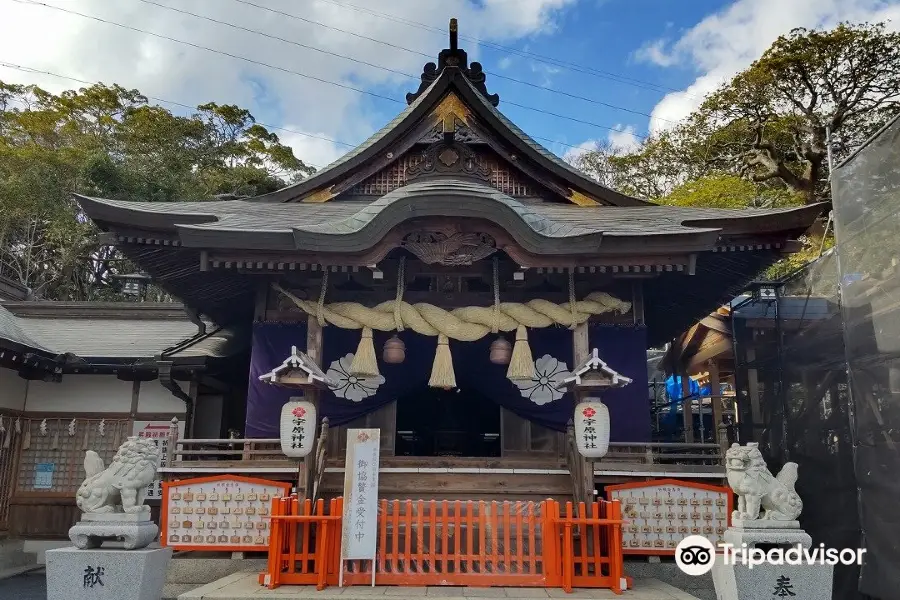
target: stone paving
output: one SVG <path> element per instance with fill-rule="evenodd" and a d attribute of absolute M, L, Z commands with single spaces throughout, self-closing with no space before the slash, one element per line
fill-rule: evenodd
<path fill-rule="evenodd" d="M 320 592 L 311 586 L 285 586 L 271 590 L 258 585 L 258 575 L 251 573 L 236 573 L 179 596 L 179 600 L 284 600 L 288 598 L 309 600 L 340 595 L 341 600 L 370 600 L 374 597 L 407 598 L 438 597 L 447 600 L 473 600 L 502 598 L 521 600 L 568 598 L 575 600 L 604 600 L 609 599 L 632 600 L 697 600 L 696 597 L 655 579 L 635 580 L 635 588 L 619 596 L 608 590 L 592 590 L 578 589 L 569 594 L 558 588 L 475 588 L 453 587 L 396 587 L 380 586 L 376 587 L 358 586 L 344 588 L 330 587 Z"/>
<path fill-rule="evenodd" d="M 697 596 L 692 595 L 656 579 L 635 579 L 635 588 L 618 596 L 607 590 L 574 590 L 571 595 L 560 589 L 520 588 L 474 588 L 440 587 L 419 588 L 411 587 L 367 587 L 357 586 L 341 589 L 333 586 L 319 593 L 312 587 L 286 586 L 273 590 L 258 586 L 256 573 L 236 573 L 209 584 L 197 587 L 178 596 L 179 600 L 286 600 L 290 598 L 306 600 L 323 599 L 333 596 L 340 596 L 342 600 L 368 600 L 380 596 L 393 599 L 406 598 L 436 597 L 446 600 L 481 600 L 501 598 L 523 600 L 567 598 L 574 600 L 599 600 L 616 598 L 622 600 L 698 600 Z M 46 582 L 44 570 L 0 580 L 0 600 L 46 600 Z"/>
<path fill-rule="evenodd" d="M 44 571 L 41 570 L 0 580 L 0 599 L 5 600 L 46 600 L 46 576 Z"/>

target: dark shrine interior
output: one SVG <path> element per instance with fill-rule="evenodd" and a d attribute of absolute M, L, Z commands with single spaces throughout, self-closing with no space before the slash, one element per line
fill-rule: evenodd
<path fill-rule="evenodd" d="M 500 456 L 500 406 L 489 398 L 464 387 L 451 390 L 444 390 L 425 387 L 398 399 L 397 404 L 397 426 L 396 455 L 401 456 L 493 457 Z"/>

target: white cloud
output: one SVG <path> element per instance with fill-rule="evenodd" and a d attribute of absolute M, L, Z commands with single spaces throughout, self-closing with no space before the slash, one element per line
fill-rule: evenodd
<path fill-rule="evenodd" d="M 601 147 L 601 143 L 597 140 L 587 140 L 575 146 L 570 148 L 563 154 L 563 159 L 570 164 L 574 164 L 580 156 L 589 152 L 598 151 Z"/>
<path fill-rule="evenodd" d="M 640 147 L 641 141 L 637 136 L 634 126 L 630 125 L 624 126 L 618 123 L 608 135 L 608 140 L 610 148 L 616 153 L 626 153 L 631 152 Z"/>
<path fill-rule="evenodd" d="M 639 61 L 647 62 L 666 67 L 674 65 L 677 61 L 676 57 L 669 53 L 667 49 L 667 40 L 662 39 L 658 39 L 645 44 L 634 53 L 634 57 Z"/>
<path fill-rule="evenodd" d="M 110 2 L 106 0 L 48 0 L 48 4 L 128 25 L 308 75 L 304 77 L 31 4 L 4 2 L 0 22 L 0 60 L 88 81 L 114 82 L 152 96 L 192 105 L 208 102 L 237 104 L 251 110 L 259 121 L 356 144 L 405 107 L 312 79 L 323 79 L 401 99 L 405 92 L 416 90 L 418 82 L 397 74 L 138 2 Z M 553 32 L 558 12 L 577 0 L 417 0 L 413 2 L 386 2 L 365 2 L 366 10 L 392 14 L 401 19 L 437 25 L 458 17 L 461 35 L 506 43 L 528 36 Z M 425 57 L 230 0 L 197 0 L 188 4 L 167 0 L 157 0 L 163 4 L 352 57 L 417 76 L 426 61 Z M 402 46 L 433 57 L 448 43 L 445 35 L 318 0 L 298 4 L 290 0 L 254 0 L 258 4 Z M 301 159 L 321 166 L 347 151 L 347 147 L 280 131 L 275 132 L 295 149 Z M 54 92 L 83 86 L 77 82 L 0 67 L 0 79 L 13 83 L 34 83 Z M 478 59 L 479 47 L 462 41 L 472 61 Z"/>
<path fill-rule="evenodd" d="M 579 157 L 589 152 L 601 151 L 613 154 L 625 154 L 634 151 L 640 147 L 641 141 L 637 136 L 634 126 L 630 125 L 625 126 L 618 124 L 607 136 L 606 140 L 596 139 L 589 139 L 569 148 L 563 155 L 563 159 L 571 164 L 575 163 Z"/>
<path fill-rule="evenodd" d="M 296 133 L 280 130 L 276 132 L 281 142 L 293 149 L 296 156 L 308 164 L 314 165 L 318 170 L 326 166 L 351 149 L 351 148 L 328 141 L 326 133 L 311 131 L 303 131 L 300 127 L 288 125 L 284 128 L 303 133 Z"/>
<path fill-rule="evenodd" d="M 663 66 L 678 64 L 695 68 L 699 73 L 695 81 L 683 91 L 670 93 L 654 108 L 650 125 L 651 133 L 671 127 L 673 122 L 683 119 L 699 106 L 704 96 L 748 66 L 764 52 L 777 37 L 797 27 L 814 28 L 818 27 L 831 28 L 844 21 L 855 22 L 893 20 L 892 27 L 900 27 L 900 0 L 736 0 L 720 11 L 707 16 L 671 44 L 662 39 L 646 44 L 635 53 L 636 58 Z"/>

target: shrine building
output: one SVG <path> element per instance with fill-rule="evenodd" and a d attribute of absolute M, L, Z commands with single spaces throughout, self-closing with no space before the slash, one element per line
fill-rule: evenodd
<path fill-rule="evenodd" d="M 614 191 L 585 176 L 532 139 L 508 119 L 480 64 L 469 61 L 452 26 L 449 47 L 424 68 L 418 89 L 407 94 L 408 107 L 358 147 L 310 177 L 272 193 L 243 199 L 164 203 L 76 196 L 78 201 L 103 234 L 159 286 L 183 302 L 198 329 L 192 337 L 182 335 L 146 364 L 146 379 L 163 380 L 176 364 L 184 384 L 218 388 L 218 410 L 195 407 L 196 398 L 172 392 L 184 405 L 157 418 L 183 417 L 187 422 L 163 474 L 166 479 L 231 474 L 294 482 L 306 496 L 320 479 L 322 498 L 341 494 L 347 428 L 380 428 L 380 498 L 539 500 L 549 498 L 588 500 L 605 485 L 665 476 L 721 484 L 725 473 L 718 444 L 659 444 L 652 439 L 646 349 L 666 343 L 729 300 L 764 269 L 800 247 L 798 240 L 822 211 L 822 206 L 739 210 L 662 206 Z M 307 456 L 305 474 L 297 482 L 298 462 L 280 453 L 282 405 L 297 396 L 311 401 L 329 426 L 324 457 Z M 209 348 L 209 338 L 245 339 L 249 350 L 212 379 L 184 367 L 182 338 Z M 571 425 L 576 403 L 590 397 L 608 410 L 609 433 L 585 434 Z M 296 370 L 305 374 L 296 386 L 273 385 Z M 587 458 L 583 451 L 609 441 L 603 458 Z"/>

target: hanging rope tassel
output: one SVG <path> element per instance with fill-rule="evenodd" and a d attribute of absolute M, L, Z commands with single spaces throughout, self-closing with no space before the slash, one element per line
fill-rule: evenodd
<path fill-rule="evenodd" d="M 373 340 L 373 334 L 372 329 L 368 327 L 363 327 L 362 334 L 360 342 L 350 367 L 350 375 L 360 378 L 376 377 L 380 375 L 378 368 L 376 355 Z"/>
<path fill-rule="evenodd" d="M 527 330 L 524 326 L 519 325 L 516 331 L 516 339 L 510 360 L 507 376 L 510 380 L 525 379 L 533 379 L 534 375 L 534 363 L 531 350 L 528 343 Z"/>
<path fill-rule="evenodd" d="M 452 389 L 456 387 L 456 382 L 451 353 L 449 346 L 449 341 L 446 335 L 440 334 L 438 337 L 438 342 L 431 375 L 429 382 L 429 386 L 435 388 L 448 389 Z"/>

